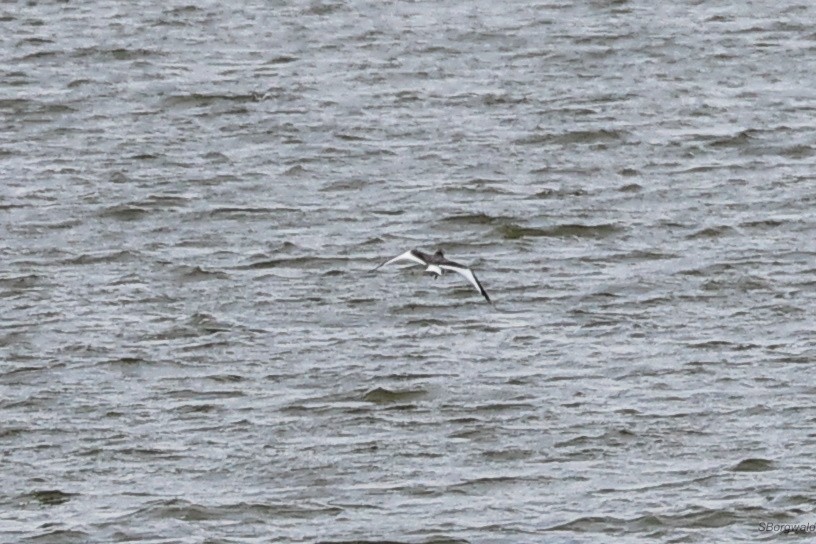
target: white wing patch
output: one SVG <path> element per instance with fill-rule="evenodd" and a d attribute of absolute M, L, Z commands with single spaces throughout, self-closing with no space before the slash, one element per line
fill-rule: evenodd
<path fill-rule="evenodd" d="M 444 270 L 448 270 L 456 272 L 461 275 L 489 302 L 491 302 L 489 297 L 471 269 L 467 268 L 442 264 L 438 266 Z"/>
<path fill-rule="evenodd" d="M 435 274 L 440 277 L 443 273 L 442 269 L 437 265 L 431 264 L 426 268 L 426 272 L 429 273 Z"/>
<path fill-rule="evenodd" d="M 425 261 L 414 255 L 413 250 L 409 250 L 402 254 L 381 264 L 372 270 L 373 271 L 390 264 L 401 261 L 411 261 L 415 263 L 423 265 L 423 266 L 427 264 Z"/>

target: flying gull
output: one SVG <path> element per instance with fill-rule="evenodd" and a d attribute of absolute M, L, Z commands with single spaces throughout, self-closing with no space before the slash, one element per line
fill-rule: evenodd
<path fill-rule="evenodd" d="M 469 267 L 449 260 L 445 256 L 440 248 L 433 254 L 428 254 L 416 249 L 412 249 L 381 264 L 372 270 L 372 272 L 383 266 L 402 261 L 409 261 L 427 267 L 425 271 L 433 275 L 435 279 L 442 275 L 447 271 L 456 272 L 465 278 L 488 302 L 492 304 L 491 300 L 474 273 Z"/>

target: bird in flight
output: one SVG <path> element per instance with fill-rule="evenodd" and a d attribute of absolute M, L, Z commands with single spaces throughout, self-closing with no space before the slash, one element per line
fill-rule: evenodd
<path fill-rule="evenodd" d="M 416 249 L 412 249 L 381 264 L 372 270 L 372 272 L 377 270 L 383 266 L 402 261 L 407 261 L 426 266 L 426 272 L 434 276 L 434 280 L 448 271 L 456 272 L 462 276 L 485 298 L 487 302 L 492 304 L 492 301 L 472 270 L 466 266 L 447 259 L 444 255 L 442 250 L 438 249 L 434 254 L 428 254 Z"/>

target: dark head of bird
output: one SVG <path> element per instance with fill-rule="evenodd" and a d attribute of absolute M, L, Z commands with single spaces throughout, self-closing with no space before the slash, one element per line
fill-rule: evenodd
<path fill-rule="evenodd" d="M 435 251 L 435 256 L 438 257 L 444 257 L 443 251 L 441 249 L 437 249 L 436 253 Z"/>

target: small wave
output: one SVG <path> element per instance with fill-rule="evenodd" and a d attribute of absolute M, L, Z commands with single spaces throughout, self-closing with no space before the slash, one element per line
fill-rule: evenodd
<path fill-rule="evenodd" d="M 152 57 L 161 56 L 160 52 L 149 49 L 141 48 L 110 48 L 85 47 L 74 50 L 70 55 L 75 58 L 98 57 L 109 57 L 115 60 L 130 60 L 143 59 Z"/>
<path fill-rule="evenodd" d="M 365 187 L 365 182 L 361 180 L 342 180 L 331 183 L 328 185 L 319 189 L 320 192 L 351 191 L 358 191 Z"/>
<path fill-rule="evenodd" d="M 206 270 L 199 266 L 180 266 L 175 268 L 174 272 L 179 277 L 186 280 L 197 280 L 220 279 L 225 279 L 229 276 L 225 273 L 220 271 L 214 271 Z"/>
<path fill-rule="evenodd" d="M 686 344 L 686 346 L 695 349 L 726 349 L 730 348 L 734 345 L 732 342 L 719 340 L 711 340 L 703 342 L 694 342 Z"/>
<path fill-rule="evenodd" d="M 583 532 L 606 532 L 625 522 L 623 519 L 604 516 L 583 516 L 561 524 L 549 527 L 544 529 L 546 531 L 560 531 Z"/>
<path fill-rule="evenodd" d="M 134 206 L 157 209 L 174 209 L 185 206 L 189 203 L 189 199 L 184 196 L 173 194 L 151 194 L 143 199 L 129 203 Z"/>
<path fill-rule="evenodd" d="M 0 111 L 6 110 L 10 113 L 19 114 L 33 105 L 34 101 L 22 98 L 7 98 L 5 99 L 0 99 Z"/>
<path fill-rule="evenodd" d="M 28 542 L 41 544 L 60 543 L 87 542 L 91 541 L 88 533 L 80 530 L 72 529 L 52 529 L 53 524 L 45 523 L 40 528 L 42 532 L 30 537 L 26 538 L 24 542 Z"/>
<path fill-rule="evenodd" d="M 485 106 L 508 105 L 526 104 L 530 101 L 528 97 L 524 96 L 516 96 L 505 92 L 501 93 L 495 93 L 491 92 L 481 96 L 480 100 Z"/>
<path fill-rule="evenodd" d="M 300 59 L 297 57 L 286 55 L 279 55 L 268 60 L 265 64 L 270 65 L 286 64 L 294 62 Z"/>
<path fill-rule="evenodd" d="M 678 254 L 649 250 L 641 250 L 640 249 L 619 253 L 603 254 L 593 257 L 584 257 L 580 259 L 583 262 L 632 262 L 655 261 L 678 258 Z"/>
<path fill-rule="evenodd" d="M 66 265 L 87 265 L 101 263 L 130 262 L 135 261 L 139 259 L 138 255 L 128 250 L 121 250 L 119 251 L 107 252 L 96 254 L 84 254 L 62 261 Z"/>
<path fill-rule="evenodd" d="M 618 188 L 618 192 L 635 193 L 642 191 L 642 185 L 635 183 L 630 183 Z"/>
<path fill-rule="evenodd" d="M 17 41 L 16 46 L 19 47 L 27 45 L 37 45 L 50 44 L 54 43 L 54 40 L 47 38 L 40 37 L 34 36 L 35 37 L 24 38 Z"/>
<path fill-rule="evenodd" d="M 226 94 L 210 93 L 200 93 L 176 94 L 165 98 L 164 103 L 167 107 L 189 108 L 206 107 L 221 103 L 254 103 L 263 100 L 263 93 L 253 92 L 247 93 Z"/>
<path fill-rule="evenodd" d="M 295 177 L 304 175 L 308 173 L 308 170 L 300 164 L 295 165 L 290 167 L 286 169 L 283 173 L 284 176 Z"/>
<path fill-rule="evenodd" d="M 487 459 L 494 461 L 502 461 L 506 462 L 515 461 L 520 461 L 528 459 L 535 454 L 532 450 L 525 449 L 519 450 L 509 449 L 507 450 L 491 450 L 482 452 L 481 455 Z"/>
<path fill-rule="evenodd" d="M 774 466 L 773 462 L 769 460 L 760 458 L 749 458 L 741 461 L 729 470 L 733 472 L 761 472 L 773 470 Z"/>
<path fill-rule="evenodd" d="M 106 208 L 97 214 L 103 218 L 110 218 L 121 221 L 133 221 L 141 219 L 150 213 L 148 209 L 138 206 L 127 204 L 117 205 Z"/>
<path fill-rule="evenodd" d="M 258 215 L 266 215 L 276 213 L 281 213 L 298 212 L 299 210 L 292 208 L 283 207 L 279 208 L 261 207 L 216 207 L 206 212 L 209 216 L 214 217 L 227 216 L 232 219 L 235 219 Z"/>
<path fill-rule="evenodd" d="M 81 219 L 66 219 L 61 221 L 46 223 L 40 223 L 30 222 L 25 226 L 32 229 L 55 230 L 71 229 L 82 224 Z"/>
<path fill-rule="evenodd" d="M 763 151 L 771 152 L 785 158 L 794 160 L 801 159 L 806 159 L 812 157 L 816 152 L 816 148 L 810 145 L 796 144 L 797 145 L 775 147 L 763 148 Z"/>
<path fill-rule="evenodd" d="M 422 96 L 417 93 L 413 91 L 401 91 L 394 94 L 396 104 L 401 104 L 414 102 L 418 102 L 422 100 Z"/>
<path fill-rule="evenodd" d="M 731 227 L 726 225 L 718 225 L 720 226 L 707 227 L 697 231 L 687 236 L 686 239 L 715 238 L 732 234 L 736 231 Z"/>
<path fill-rule="evenodd" d="M 597 130 L 585 130 L 571 131 L 559 134 L 537 134 L 517 139 L 513 143 L 519 145 L 530 145 L 553 144 L 565 145 L 572 144 L 587 144 L 610 143 L 624 140 L 628 133 L 624 131 L 605 129 Z"/>
<path fill-rule="evenodd" d="M 232 162 L 229 156 L 221 152 L 214 151 L 210 151 L 201 155 L 200 154 L 201 158 L 207 161 L 218 164 L 228 164 Z"/>
<path fill-rule="evenodd" d="M 725 527 L 741 521 L 739 513 L 731 510 L 699 508 L 677 514 L 647 514 L 629 519 L 618 518 L 610 516 L 582 516 L 561 524 L 544 529 L 548 531 L 566 531 L 584 533 L 595 533 L 618 534 L 622 532 L 641 531 L 653 531 L 657 529 L 671 529 L 679 526 L 693 528 L 710 528 Z M 751 515 L 757 515 L 752 510 Z"/>
<path fill-rule="evenodd" d="M 118 358 L 104 361 L 95 364 L 95 366 L 118 366 L 129 367 L 144 364 L 149 362 L 147 360 L 140 357 L 123 356 Z"/>
<path fill-rule="evenodd" d="M 533 198 L 542 199 L 586 196 L 589 194 L 587 190 L 579 187 L 575 187 L 573 188 L 560 188 L 556 189 L 548 188 L 539 191 L 533 195 Z"/>
<path fill-rule="evenodd" d="M 708 145 L 715 148 L 720 148 L 741 147 L 756 139 L 761 132 L 761 131 L 753 129 L 748 129 L 729 136 L 713 138 Z"/>
<path fill-rule="evenodd" d="M 498 226 L 498 234 L 504 238 L 512 240 L 527 237 L 544 237 L 591 238 L 601 238 L 612 235 L 620 231 L 621 227 L 611 224 L 588 225 L 578 224 L 566 224 L 545 228 L 529 227 L 510 223 Z"/>
<path fill-rule="evenodd" d="M 23 498 L 33 500 L 43 505 L 50 506 L 59 505 L 69 501 L 73 497 L 77 495 L 73 493 L 69 493 L 56 489 L 51 489 L 49 490 L 39 490 L 31 492 L 24 496 Z"/>
<path fill-rule="evenodd" d="M 482 492 L 487 493 L 494 492 L 504 486 L 512 485 L 528 481 L 527 478 L 511 476 L 486 476 L 468 480 L 448 486 L 446 490 L 451 493 L 467 493 Z"/>
<path fill-rule="evenodd" d="M 510 220 L 510 218 L 499 216 L 494 216 L 481 212 L 475 213 L 459 214 L 445 217 L 441 219 L 441 222 L 449 223 L 470 225 L 491 224 L 501 221 Z"/>
<path fill-rule="evenodd" d="M 41 60 L 56 57 L 63 54 L 63 50 L 55 49 L 53 50 L 39 51 L 25 55 L 21 57 L 11 60 L 22 61 Z"/>
<path fill-rule="evenodd" d="M 149 340 L 162 340 L 186 338 L 194 338 L 211 335 L 217 333 L 231 330 L 232 326 L 226 323 L 221 322 L 211 315 L 203 313 L 197 313 L 171 326 L 164 330 L 145 337 Z"/>
<path fill-rule="evenodd" d="M 535 409 L 535 406 L 529 403 L 521 402 L 496 402 L 480 405 L 476 405 L 471 408 L 474 412 L 492 412 L 521 411 Z"/>
<path fill-rule="evenodd" d="M 218 383 L 236 383 L 243 382 L 247 380 L 247 378 L 243 376 L 235 374 L 217 374 L 215 375 L 207 376 L 206 379 L 211 380 Z"/>
<path fill-rule="evenodd" d="M 18 290 L 32 289 L 33 288 L 41 285 L 44 277 L 36 274 L 30 274 L 26 275 L 16 276 L 5 278 L 0 278 L 0 286 L 11 291 Z"/>
<path fill-rule="evenodd" d="M 733 290 L 739 292 L 747 292 L 759 290 L 771 290 L 771 284 L 766 280 L 761 278 L 750 276 L 741 276 L 736 278 L 716 279 L 712 279 L 704 282 L 701 286 L 701 290 L 716 292 Z"/>
<path fill-rule="evenodd" d="M 378 387 L 369 391 L 362 396 L 363 401 L 379 404 L 385 404 L 412 401 L 421 398 L 428 393 L 424 389 L 410 390 L 394 391 L 384 388 Z"/>
<path fill-rule="evenodd" d="M 405 214 L 405 210 L 396 209 L 388 210 L 382 209 L 377 210 L 372 210 L 369 212 L 375 215 L 396 216 Z"/>
<path fill-rule="evenodd" d="M 742 228 L 761 229 L 777 228 L 785 224 L 786 222 L 782 220 L 768 219 L 763 220 L 756 220 L 743 222 L 738 225 Z"/>
<path fill-rule="evenodd" d="M 331 15 L 344 9 L 345 5 L 342 3 L 336 3 L 325 1 L 321 2 L 312 2 L 307 9 L 302 12 L 307 15 L 313 15 L 320 16 Z"/>
<path fill-rule="evenodd" d="M 329 515 L 336 515 L 343 512 L 343 507 L 311 501 L 292 503 L 272 502 L 268 503 L 252 502 L 239 502 L 221 505 L 207 506 L 180 499 L 168 499 L 153 502 L 143 508 L 140 513 L 155 518 L 162 519 L 171 518 L 189 520 L 219 520 L 238 515 L 243 516 L 250 515 L 265 519 L 274 519 L 286 516 L 301 518 Z"/>
<path fill-rule="evenodd" d="M 486 195 L 509 195 L 514 194 L 512 191 L 484 183 L 476 183 L 469 185 L 448 185 L 440 189 L 444 192 L 449 193 L 464 193 Z"/>
<path fill-rule="evenodd" d="M 335 133 L 335 137 L 343 141 L 357 142 L 362 141 L 369 141 L 369 138 L 362 136 L 352 134 L 344 133 Z"/>
<path fill-rule="evenodd" d="M 406 326 L 416 326 L 420 327 L 435 326 L 443 326 L 447 324 L 446 321 L 438 319 L 430 318 L 423 318 L 419 319 L 415 319 L 406 321 Z"/>
<path fill-rule="evenodd" d="M 204 414 L 218 411 L 224 408 L 222 406 L 206 403 L 200 403 L 198 404 L 186 404 L 175 407 L 169 410 L 169 412 L 181 414 Z M 155 454 L 161 455 L 162 454 L 161 450 L 156 450 Z"/>
<path fill-rule="evenodd" d="M 325 540 L 317 541 L 316 544 L 414 544 L 410 541 L 380 540 L 362 540 L 357 539 L 353 540 Z M 455 544 L 460 542 L 467 543 L 467 541 L 457 540 L 451 540 L 447 539 L 441 540 L 434 539 L 434 540 L 422 542 L 425 544 L 448 544 L 446 543 Z"/>
<path fill-rule="evenodd" d="M 287 267 L 296 268 L 314 268 L 347 262 L 347 259 L 327 257 L 329 258 L 304 256 L 299 257 L 277 258 L 264 259 L 245 265 L 237 267 L 237 269 L 248 270 L 259 270 L 274 268 L 283 268 Z"/>

